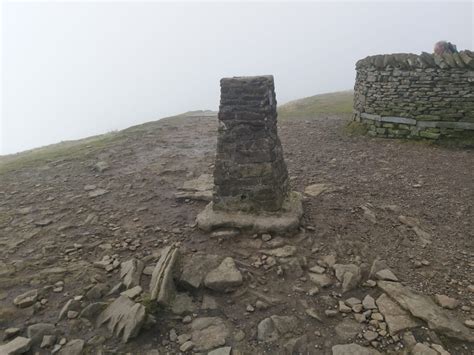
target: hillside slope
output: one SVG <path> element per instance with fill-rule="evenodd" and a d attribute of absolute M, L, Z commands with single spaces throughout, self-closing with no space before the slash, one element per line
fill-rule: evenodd
<path fill-rule="evenodd" d="M 324 114 L 329 115 L 343 115 L 352 113 L 353 91 L 342 91 L 331 93 L 321 94 L 300 99 L 292 101 L 282 105 L 278 109 L 278 114 L 280 119 L 293 118 L 309 118 Z"/>
<path fill-rule="evenodd" d="M 161 120 L 133 126 L 123 130 L 85 138 L 77 140 L 66 141 L 37 148 L 15 154 L 0 156 L 0 174 L 21 168 L 45 163 L 60 159 L 69 158 L 81 158 L 85 155 L 106 147 L 116 142 L 124 139 L 132 132 L 139 130 L 149 130 L 156 126 Z M 306 118 L 315 117 L 322 114 L 341 115 L 350 114 L 352 111 L 352 105 L 353 91 L 337 92 L 317 95 L 289 102 L 278 107 L 278 111 L 279 119 L 284 120 L 288 118 Z M 166 118 L 175 120 L 179 118 L 215 116 L 216 112 L 199 110 L 184 113 L 180 115 Z"/>
<path fill-rule="evenodd" d="M 225 344 L 238 354 L 280 354 L 282 349 L 291 349 L 288 353 L 331 354 L 333 347 L 346 345 L 355 338 L 360 345 L 377 348 L 377 353 L 399 353 L 414 340 L 443 339 L 443 348 L 451 354 L 474 354 L 474 342 L 463 323 L 469 324 L 471 315 L 463 306 L 472 307 L 474 282 L 472 275 L 472 256 L 474 183 L 470 171 L 474 171 L 474 151 L 447 149 L 419 143 L 344 134 L 348 119 L 342 114 L 317 114 L 309 119 L 284 119 L 279 122 L 279 135 L 285 156 L 291 190 L 305 194 L 304 215 L 300 229 L 289 235 L 257 235 L 244 231 L 239 235 L 205 233 L 196 227 L 196 216 L 207 206 L 212 192 L 218 124 L 215 113 L 202 111 L 151 122 L 101 136 L 55 145 L 5 158 L 9 161 L 0 171 L 0 339 L 7 328 L 14 328 L 23 338 L 44 329 L 68 340 L 60 353 L 72 354 L 67 344 L 83 347 L 83 354 L 109 353 L 154 355 L 182 353 L 184 343 L 204 353 Z M 380 294 L 390 297 L 388 287 L 366 282 L 371 268 L 383 279 L 390 270 L 404 285 L 424 295 L 416 298 L 418 310 L 426 308 L 449 325 L 417 326 L 409 336 L 389 337 L 387 322 L 370 322 L 386 317 L 388 306 L 381 306 Z M 170 247 L 178 247 L 183 272 L 169 278 L 172 267 L 162 274 L 178 292 L 172 304 L 163 307 L 151 300 L 150 285 L 155 268 L 163 264 Z M 98 326 L 108 314 L 119 314 L 136 336 L 125 344 L 108 332 L 121 326 Z M 212 273 L 225 285 L 229 268 L 231 275 L 241 275 L 241 286 L 232 281 L 233 293 L 207 287 L 204 280 Z M 450 311 L 436 307 L 430 296 L 436 294 L 454 297 L 459 306 Z M 351 291 L 343 290 L 338 270 L 348 269 Z M 454 334 L 451 329 L 463 329 L 464 341 L 452 341 L 442 333 Z M 46 354 L 37 340 L 28 353 Z M 223 270 L 218 264 L 229 257 L 235 265 Z M 370 313 L 362 313 L 362 299 L 365 306 Z"/>

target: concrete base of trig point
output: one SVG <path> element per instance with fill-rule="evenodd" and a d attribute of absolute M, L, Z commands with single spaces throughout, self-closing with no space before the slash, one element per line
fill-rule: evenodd
<path fill-rule="evenodd" d="M 269 232 L 282 234 L 296 230 L 299 226 L 301 218 L 303 214 L 302 197 L 300 193 L 294 191 L 289 193 L 287 198 L 284 201 L 281 210 L 274 212 L 249 213 L 240 211 L 213 210 L 213 201 L 197 216 L 197 222 L 200 229 L 210 232 L 210 231 L 221 228 L 236 228 L 240 230 L 245 230 L 254 233 L 262 233 Z"/>

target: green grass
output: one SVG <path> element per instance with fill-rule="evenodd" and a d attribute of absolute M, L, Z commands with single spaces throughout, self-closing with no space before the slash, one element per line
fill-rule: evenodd
<path fill-rule="evenodd" d="M 312 118 L 324 115 L 348 115 L 352 113 L 353 99 L 353 91 L 343 91 L 317 95 L 289 102 L 278 107 L 278 116 L 280 119 L 303 118 Z"/>
<path fill-rule="evenodd" d="M 114 132 L 101 135 L 95 136 L 73 141 L 67 141 L 30 150 L 15 154 L 8 155 L 0 157 L 0 174 L 24 168 L 43 165 L 56 160 L 66 159 L 70 160 L 77 159 L 81 159 L 115 142 L 124 137 L 119 133 Z"/>
<path fill-rule="evenodd" d="M 367 134 L 368 129 L 367 128 L 364 124 L 359 122 L 353 121 L 349 121 L 343 128 L 344 132 L 349 135 L 355 136 L 359 136 Z"/>

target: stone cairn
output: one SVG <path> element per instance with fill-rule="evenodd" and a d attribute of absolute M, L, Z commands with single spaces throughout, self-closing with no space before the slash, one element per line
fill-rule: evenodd
<path fill-rule="evenodd" d="M 221 80 L 221 99 L 218 117 L 219 123 L 216 160 L 214 174 L 214 192 L 212 202 L 198 218 L 198 223 L 202 229 L 209 230 L 218 227 L 232 227 L 258 229 L 274 229 L 276 223 L 285 228 L 294 227 L 296 217 L 298 225 L 302 212 L 300 195 L 288 192 L 288 175 L 281 144 L 277 132 L 277 115 L 273 76 L 256 76 L 254 77 L 243 77 L 225 78 Z M 255 216 L 270 218 L 265 221 L 255 223 Z M 291 223 L 287 221 L 281 224 L 289 212 L 293 217 Z"/>

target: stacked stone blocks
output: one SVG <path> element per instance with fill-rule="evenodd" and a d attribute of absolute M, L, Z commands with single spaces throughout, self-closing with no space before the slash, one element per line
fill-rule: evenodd
<path fill-rule="evenodd" d="M 371 56 L 357 62 L 356 67 L 357 74 L 354 92 L 354 119 L 366 124 L 369 130 L 368 134 L 374 136 L 437 139 L 441 137 L 455 137 L 474 134 L 474 52 L 463 51 L 459 53 L 439 55 L 424 53 L 420 55 L 410 54 L 395 54 Z"/>
<path fill-rule="evenodd" d="M 288 192 L 288 176 L 281 145 L 277 132 L 277 122 L 276 101 L 274 87 L 274 81 L 272 76 L 260 76 L 256 77 L 243 77 L 225 78 L 221 80 L 221 99 L 218 117 L 219 121 L 217 151 L 214 178 L 215 188 L 212 207 L 216 210 L 255 212 L 264 211 L 271 212 L 280 210 Z"/>

